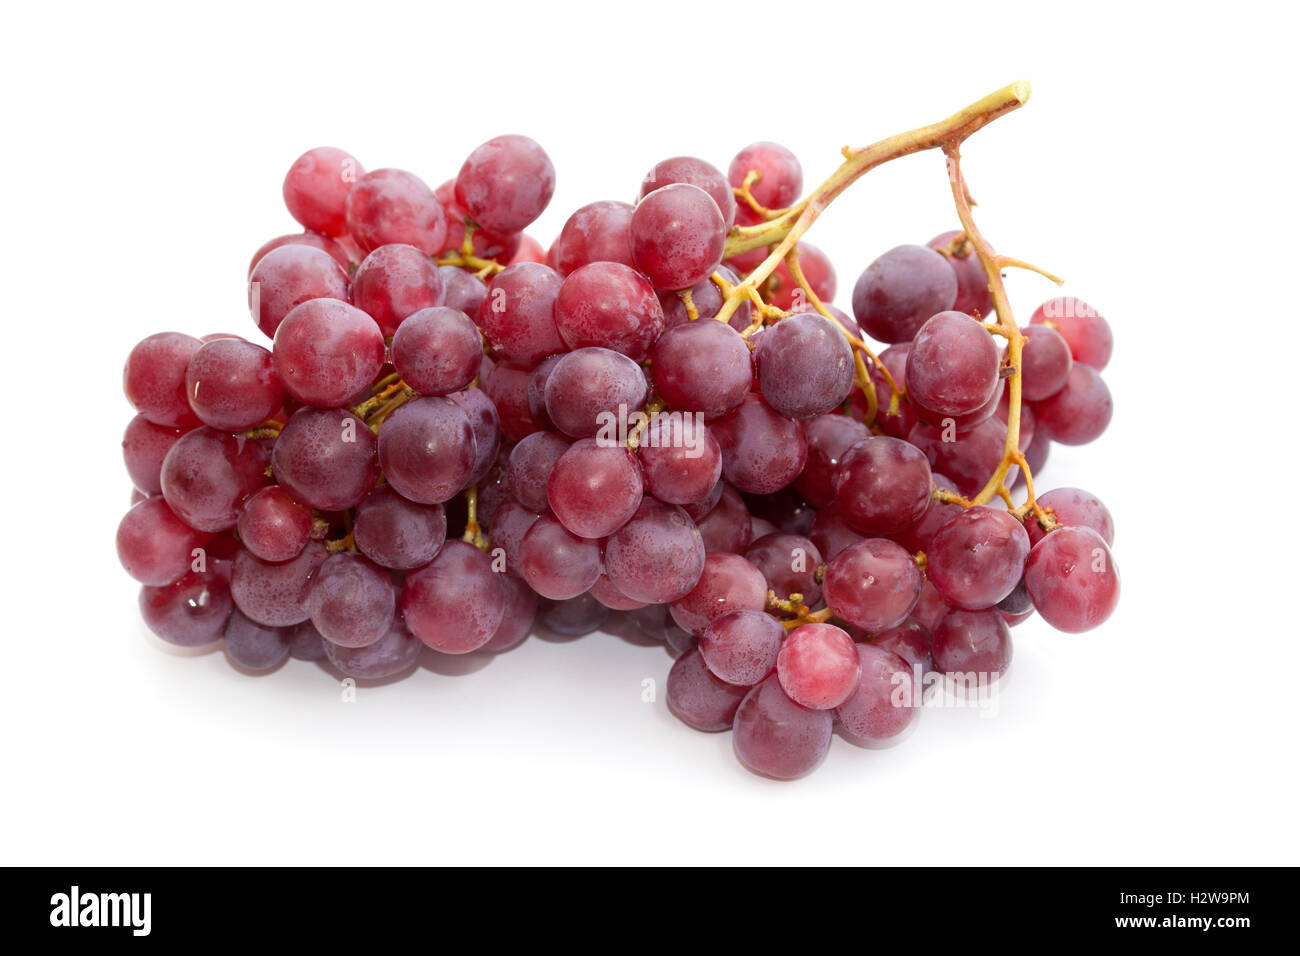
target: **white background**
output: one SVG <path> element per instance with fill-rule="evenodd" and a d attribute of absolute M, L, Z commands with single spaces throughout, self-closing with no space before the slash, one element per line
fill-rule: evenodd
<path fill-rule="evenodd" d="M 6 14 L 3 245 L 9 431 L 5 437 L 4 627 L 0 703 L 0 857 L 9 864 L 470 862 L 747 863 L 1296 863 L 1295 367 L 1296 259 L 1294 25 L 1281 4 L 1181 5 L 1161 14 L 1141 5 L 710 3 L 400 4 L 18 5 Z M 767 137 L 796 149 L 810 186 L 835 167 L 840 149 L 921 125 L 1022 76 L 1034 81 L 1033 101 L 968 142 L 965 166 L 982 228 L 999 249 L 1051 268 L 1112 320 L 1118 348 L 1106 375 L 1117 404 L 1111 431 L 1091 447 L 1054 450 L 1040 486 L 1077 485 L 1099 494 L 1115 514 L 1124 598 L 1100 631 L 1067 637 L 1034 620 L 1015 631 L 1015 664 L 993 719 L 955 710 L 927 712 L 913 736 L 887 752 L 859 751 L 839 739 L 811 778 L 785 785 L 750 776 L 732 756 L 728 735 L 699 735 L 672 718 L 661 701 L 668 654 L 604 634 L 562 644 L 535 639 L 497 660 L 453 660 L 345 703 L 324 669 L 296 662 L 262 679 L 237 675 L 218 652 L 193 657 L 161 645 L 138 621 L 135 586 L 116 564 L 112 537 L 130 490 L 117 443 L 131 412 L 120 392 L 121 361 L 137 339 L 158 330 L 255 332 L 244 305 L 246 260 L 266 238 L 297 229 L 279 200 L 282 174 L 305 148 L 328 143 L 353 151 L 367 167 L 405 166 L 436 186 L 486 137 L 507 131 L 540 139 L 559 169 L 554 203 L 531 231 L 548 244 L 570 210 L 595 199 L 629 198 L 655 160 L 690 152 L 724 167 L 740 146 Z M 940 156 L 926 153 L 875 170 L 832 207 L 809 237 L 833 256 L 844 306 L 856 274 L 882 250 L 956 226 Z M 1008 280 L 1022 319 L 1054 289 L 1027 272 Z M 659 703 L 641 702 L 645 677 L 659 681 Z"/>

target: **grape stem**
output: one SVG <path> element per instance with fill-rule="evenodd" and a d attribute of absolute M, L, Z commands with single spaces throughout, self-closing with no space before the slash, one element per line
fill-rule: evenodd
<path fill-rule="evenodd" d="M 471 485 L 464 491 L 467 507 L 467 515 L 466 526 L 462 540 L 485 552 L 489 551 L 490 543 L 479 523 L 477 513 L 478 492 L 477 485 Z"/>

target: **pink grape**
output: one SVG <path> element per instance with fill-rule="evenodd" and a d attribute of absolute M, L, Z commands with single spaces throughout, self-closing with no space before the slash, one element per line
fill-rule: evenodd
<path fill-rule="evenodd" d="M 750 171 L 757 171 L 760 175 L 750 187 L 750 193 L 758 204 L 769 209 L 782 209 L 791 205 L 799 198 L 803 183 L 802 168 L 796 156 L 787 148 L 774 142 L 760 141 L 751 144 L 743 149 L 733 158 L 728 171 L 729 182 L 734 187 L 741 187 Z"/>
<path fill-rule="evenodd" d="M 555 188 L 555 171 L 550 159 L 540 145 L 528 137 L 517 135 L 506 135 L 493 138 L 475 149 L 465 161 L 456 178 L 455 195 L 477 224 L 499 233 L 518 232 L 535 220 L 548 205 Z"/>
<path fill-rule="evenodd" d="M 371 317 L 379 327 L 384 337 L 392 337 L 407 317 L 419 311 L 440 306 L 446 301 L 443 277 L 436 262 L 420 250 L 406 244 L 388 244 L 376 248 L 364 258 L 352 279 L 350 290 L 351 303 Z"/>
<path fill-rule="evenodd" d="M 1095 440 L 1105 431 L 1113 414 L 1113 402 L 1108 388 L 1094 367 L 1076 361 L 1069 374 L 1065 386 L 1045 400 L 1034 405 L 1037 424 L 1052 440 L 1065 445 L 1083 445 Z"/>
<path fill-rule="evenodd" d="M 664 328 L 663 311 L 650 283 L 631 267 L 615 262 L 594 262 L 573 271 L 564 279 L 554 303 L 554 323 L 568 348 L 601 347 L 621 353 L 638 362 L 644 359 Z"/>
<path fill-rule="evenodd" d="M 717 205 L 703 189 L 684 183 L 674 183 L 655 190 L 642 198 L 634 211 L 630 226 L 632 249 L 636 267 L 647 276 L 656 288 L 671 289 L 688 288 L 708 277 L 721 263 L 726 237 L 726 224 Z"/>
<path fill-rule="evenodd" d="M 564 452 L 556 462 L 547 483 L 548 502 L 560 522 L 573 533 L 588 538 L 605 538 L 625 525 L 637 512 L 642 502 L 643 484 L 640 467 L 633 455 L 622 446 L 602 446 L 593 438 L 578 440 Z"/>
<path fill-rule="evenodd" d="M 1022 351 L 1021 367 L 1022 383 L 1022 397 L 1027 401 L 1042 401 L 1059 391 L 1067 382 L 1073 365 L 1073 361 L 1068 344 L 1056 329 L 1045 325 L 1031 325 L 1022 330 L 1026 338 Z"/>
<path fill-rule="evenodd" d="M 774 670 L 786 631 L 777 619 L 761 610 L 732 610 L 715 618 L 705 625 L 700 636 L 699 650 L 709 670 L 718 678 L 732 684 L 749 687 L 762 680 Z"/>
<path fill-rule="evenodd" d="M 834 718 L 829 710 L 805 708 L 790 698 L 774 674 L 751 689 L 736 710 L 733 725 L 733 743 L 738 758 L 752 772 L 782 780 L 796 779 L 811 773 L 821 762 L 829 747 Z"/>
<path fill-rule="evenodd" d="M 257 557 L 270 562 L 290 560 L 302 552 L 313 534 L 313 518 L 311 509 L 295 500 L 286 490 L 277 484 L 260 489 L 245 501 L 237 525 L 240 541 Z"/>
<path fill-rule="evenodd" d="M 567 347 L 556 325 L 554 314 L 556 300 L 564 280 L 548 266 L 531 263 L 521 263 L 508 267 L 493 278 L 477 315 L 477 320 L 494 355 L 508 362 L 531 368 L 547 356 L 566 351 Z"/>
<path fill-rule="evenodd" d="M 643 602 L 637 601 L 625 595 L 615 587 L 606 574 L 602 572 L 591 586 L 590 591 L 591 596 L 606 607 L 612 610 L 634 610 L 651 606 Z"/>
<path fill-rule="evenodd" d="M 828 307 L 837 290 L 837 278 L 833 267 L 824 253 L 811 243 L 801 241 L 798 245 L 800 271 L 819 300 Z M 771 304 L 786 311 L 812 313 L 813 306 L 803 289 L 796 283 L 783 259 L 773 273 L 769 296 Z M 848 320 L 845 326 L 850 332 L 857 332 L 856 320 Z"/>
<path fill-rule="evenodd" d="M 906 388 L 910 400 L 940 418 L 971 413 L 985 405 L 993 398 L 999 382 L 999 354 L 991 336 L 981 324 L 963 313 L 948 311 L 936 314 L 925 322 L 915 336 L 906 362 Z"/>
<path fill-rule="evenodd" d="M 270 458 L 263 443 L 203 426 L 187 433 L 174 444 L 163 461 L 160 477 L 163 495 L 174 512 L 187 524 L 200 530 L 214 532 L 235 528 L 245 499 L 266 484 L 265 471 Z"/>
<path fill-rule="evenodd" d="M 829 710 L 844 702 L 856 688 L 860 671 L 855 645 L 845 631 L 833 625 L 821 623 L 808 623 L 793 630 L 783 644 L 777 659 L 777 674 L 782 690 L 797 704 L 815 710 Z"/>
<path fill-rule="evenodd" d="M 665 504 L 646 497 L 631 518 L 609 537 L 605 549 L 605 570 L 612 584 L 630 598 L 648 603 L 670 603 L 683 597 L 695 587 L 705 566 L 705 548 L 699 530 L 680 507 Z"/>
<path fill-rule="evenodd" d="M 853 312 L 863 331 L 872 338 L 889 344 L 910 342 L 923 324 L 934 315 L 952 309 L 958 293 L 957 277 L 944 257 L 931 249 L 915 245 L 903 245 L 890 250 L 871 263 L 857 280 L 852 297 Z"/>
<path fill-rule="evenodd" d="M 199 420 L 189 404 L 186 389 L 186 373 L 193 356 L 203 346 L 200 340 L 180 333 L 168 332 L 149 336 L 136 345 L 129 354 L 123 374 L 124 391 L 130 404 L 150 422 L 164 427 L 188 429 L 199 425 Z"/>
<path fill-rule="evenodd" d="M 1032 548 L 1025 570 L 1025 586 L 1036 610 L 1053 628 L 1070 633 L 1080 633 L 1099 626 L 1112 614 L 1118 602 L 1121 583 L 1115 563 L 1105 542 L 1097 532 L 1087 527 L 1062 527 L 1048 534 Z"/>
<path fill-rule="evenodd" d="M 397 599 L 388 574 L 359 553 L 341 552 L 326 559 L 313 576 L 308 593 L 307 606 L 311 620 L 323 637 L 335 644 L 348 647 L 364 647 L 381 639 L 391 626 Z"/>
<path fill-rule="evenodd" d="M 283 319 L 297 306 L 315 299 L 348 300 L 348 284 L 346 271 L 327 253 L 303 244 L 291 244 L 275 249 L 264 256 L 253 269 L 248 281 L 250 310 L 261 331 L 269 337 L 274 337 Z"/>
<path fill-rule="evenodd" d="M 860 673 L 857 686 L 849 697 L 835 709 L 836 720 L 851 737 L 866 741 L 880 741 L 896 737 L 908 728 L 918 716 L 919 688 L 915 688 L 911 666 L 896 654 L 875 644 L 856 644 Z"/>
<path fill-rule="evenodd" d="M 233 432 L 249 429 L 272 417 L 280 408 L 286 395 L 286 387 L 277 375 L 272 353 L 258 345 L 234 338 L 222 338 L 205 343 L 191 358 L 186 374 L 186 393 L 191 407 L 204 424 L 220 430 Z"/>
<path fill-rule="evenodd" d="M 927 577 L 952 605 L 965 609 L 976 610 L 991 607 L 1006 597 L 1021 579 L 1030 548 L 1029 538 L 1020 522 L 1007 513 L 986 507 L 973 507 L 955 516 L 934 534 L 928 553 Z"/>
<path fill-rule="evenodd" d="M 231 592 L 236 607 L 248 618 L 266 627 L 282 627 L 299 624 L 311 617 L 307 602 L 312 578 L 328 556 L 326 549 L 319 541 L 311 541 L 297 557 L 286 562 L 266 562 L 242 548 L 235 558 L 231 582 Z"/>
<path fill-rule="evenodd" d="M 1113 349 L 1113 334 L 1107 321 L 1091 306 L 1082 300 L 1072 297 L 1061 297 L 1050 300 L 1039 307 L 1031 316 L 1031 325 L 1043 324 L 1056 329 L 1067 342 L 1074 360 L 1089 366 L 1100 372 L 1104 370 L 1110 359 Z"/>
<path fill-rule="evenodd" d="M 286 207 L 292 216 L 307 229 L 330 236 L 339 236 L 347 234 L 346 201 L 353 184 L 364 174 L 364 170 L 354 157 L 342 150 L 331 147 L 317 147 L 306 152 L 296 160 L 286 175 L 282 191 Z"/>
<path fill-rule="evenodd" d="M 326 655 L 330 663 L 344 675 L 360 680 L 380 680 L 396 676 L 412 670 L 418 661 L 425 645 L 408 630 L 399 614 L 392 619 L 384 634 L 376 641 L 362 647 L 349 647 L 326 641 L 324 645 Z"/>
<path fill-rule="evenodd" d="M 1009 628 L 997 610 L 963 610 L 957 609 L 944 616 L 932 630 L 932 649 L 936 669 L 947 674 L 983 674 L 994 680 L 1008 669 L 1012 656 L 1012 643 Z"/>
<path fill-rule="evenodd" d="M 716 677 L 706 666 L 698 648 L 679 656 L 669 672 L 666 685 L 666 695 L 668 706 L 672 713 L 689 726 L 703 732 L 718 732 L 730 729 L 738 707 L 747 694 L 748 688 L 729 684 Z"/>
<path fill-rule="evenodd" d="M 674 183 L 685 183 L 702 189 L 713 199 L 723 217 L 725 230 L 730 231 L 735 220 L 737 204 L 730 183 L 717 168 L 705 161 L 694 157 L 680 156 L 658 162 L 643 179 L 640 194 L 642 198 L 659 188 Z"/>
<path fill-rule="evenodd" d="M 349 233 L 363 251 L 368 253 L 382 246 L 397 243 L 413 246 L 425 255 L 436 256 L 444 247 L 447 225 L 443 208 L 427 185 L 415 175 L 403 170 L 387 168 L 366 173 L 352 187 L 346 199 L 346 219 Z"/>
<path fill-rule="evenodd" d="M 722 473 L 722 453 L 719 445 L 706 425 L 692 417 L 670 413 L 656 415 L 643 434 L 638 450 L 643 471 L 646 490 L 666 503 L 687 505 L 705 498 L 717 485 Z"/>
<path fill-rule="evenodd" d="M 448 227 L 444 245 L 444 252 L 455 254 L 463 253 L 466 228 L 466 220 L 473 221 L 462 204 L 455 196 L 455 179 L 444 182 L 433 193 L 443 207 Z M 521 246 L 522 234 L 518 232 L 499 234 L 478 224 L 471 234 L 472 254 L 482 258 L 490 258 L 511 265 Z"/>
<path fill-rule="evenodd" d="M 870 641 L 874 646 L 892 652 L 905 661 L 908 670 L 913 672 L 919 666 L 923 676 L 933 670 L 933 661 L 931 653 L 931 629 L 914 615 L 906 619 L 903 623 L 879 633 Z M 923 688 L 913 687 L 913 705 L 920 706 L 921 702 L 920 696 Z"/>
<path fill-rule="evenodd" d="M 723 472 L 728 482 L 740 490 L 756 494 L 771 494 L 791 484 L 802 470 L 807 459 L 807 444 L 802 424 L 781 416 L 758 395 L 750 393 L 738 408 L 712 422 L 711 429 L 723 452 Z"/>
<path fill-rule="evenodd" d="M 478 329 L 465 313 L 453 308 L 440 306 L 419 310 L 407 316 L 393 336 L 390 348 L 394 367 L 405 383 L 422 394 L 435 396 L 446 395 L 468 387 L 477 376 L 482 357 L 482 340 Z"/>
<path fill-rule="evenodd" d="M 750 354 L 744 339 L 733 328 L 712 320 L 699 320 L 671 328 L 660 337 L 652 352 L 652 367 L 657 391 L 672 409 L 701 412 L 708 419 L 716 418 L 738 407 L 749 393 L 753 377 Z"/>
<path fill-rule="evenodd" d="M 204 572 L 189 571 L 173 583 L 161 586 L 145 586 L 140 590 L 139 605 L 143 619 L 152 632 L 169 643 L 180 646 L 200 646 L 220 638 L 233 606 L 227 576 L 212 569 Z"/>
<path fill-rule="evenodd" d="M 487 287 L 482 281 L 469 272 L 456 266 L 445 265 L 439 267 L 439 273 L 443 280 L 444 296 L 443 304 L 447 307 L 456 309 L 472 317 L 477 315 L 482 302 L 487 296 Z"/>
<path fill-rule="evenodd" d="M 277 329 L 273 346 L 275 366 L 290 395 L 302 403 L 323 408 L 336 408 L 345 404 L 373 381 L 383 366 L 386 354 L 383 334 L 371 316 L 346 303 L 329 299 L 317 299 L 303 303 L 288 314 Z"/>
<path fill-rule="evenodd" d="M 450 393 L 447 397 L 459 406 L 468 417 L 475 439 L 476 458 L 466 484 L 477 484 L 488 474 L 495 462 L 502 443 L 500 420 L 495 406 L 482 389 L 472 387 Z"/>
<path fill-rule="evenodd" d="M 923 577 L 911 555 L 898 545 L 885 539 L 868 538 L 843 550 L 829 561 L 822 585 L 825 602 L 838 617 L 870 632 L 880 632 L 901 624 L 913 610 L 921 596 Z"/>
<path fill-rule="evenodd" d="M 843 333 L 828 320 L 817 314 L 805 313 L 784 318 L 761 335 L 755 353 L 762 396 L 779 414 L 792 419 L 808 419 L 830 412 L 846 399 L 854 383 L 854 362 L 851 349 Z"/>
<path fill-rule="evenodd" d="M 649 388 L 642 370 L 631 358 L 608 349 L 589 347 L 565 354 L 555 365 L 547 379 L 545 397 L 547 414 L 557 429 L 575 438 L 598 436 L 610 428 L 625 425 L 629 414 L 643 408 Z"/>
<path fill-rule="evenodd" d="M 158 495 L 146 499 L 133 506 L 122 519 L 117 530 L 116 547 L 120 562 L 129 575 L 142 584 L 157 587 L 168 585 L 179 579 L 190 569 L 195 550 L 203 548 L 212 538 L 214 534 L 192 528 L 177 517 L 162 496 Z"/>
<path fill-rule="evenodd" d="M 505 559 L 505 568 L 507 573 L 518 576 L 522 574 L 522 565 L 519 549 L 522 541 L 527 532 L 540 517 L 540 513 L 529 509 L 515 500 L 510 500 L 503 503 L 492 517 L 489 525 L 491 542 L 494 550 L 500 547 Z"/>
<path fill-rule="evenodd" d="M 546 431 L 532 433 L 516 444 L 509 454 L 508 467 L 510 484 L 518 501 L 534 512 L 541 512 L 548 509 L 547 481 L 557 461 L 573 445 L 573 440 L 557 432 Z"/>
<path fill-rule="evenodd" d="M 123 437 L 122 445 L 126 468 L 134 486 L 146 495 L 155 495 L 161 492 L 161 467 L 166 454 L 186 430 L 155 424 L 141 414 L 137 414 L 128 425 Z"/>
<path fill-rule="evenodd" d="M 601 575 L 601 548 L 596 540 L 580 537 L 567 530 L 553 514 L 543 514 L 530 527 L 520 543 L 518 558 L 523 579 L 541 596 L 555 600 L 567 600 L 587 592 Z"/>
<path fill-rule="evenodd" d="M 581 207 L 566 220 L 557 242 L 557 257 L 556 268 L 564 277 L 591 262 L 615 262 L 629 266 L 633 266 L 630 227 L 634 207 L 630 204 L 613 201 L 600 201 Z"/>
<path fill-rule="evenodd" d="M 423 642 L 436 650 L 450 654 L 468 653 L 481 647 L 493 637 L 505 614 L 505 592 L 500 575 L 493 572 L 490 558 L 474 546 L 452 539 L 445 544 L 433 562 L 408 574 L 402 587 L 401 610 L 408 627 Z"/>
<path fill-rule="evenodd" d="M 834 501 L 818 511 L 809 533 L 810 540 L 814 542 L 825 560 L 829 561 L 846 548 L 863 540 L 864 536 L 855 532 L 845 523 L 843 515 L 838 505 Z"/>
<path fill-rule="evenodd" d="M 443 507 L 438 504 L 427 505 L 406 500 L 388 485 L 381 485 L 368 493 L 356 507 L 353 531 L 356 546 L 361 553 L 382 567 L 400 570 L 409 570 L 431 562 L 446 539 L 447 522 Z"/>
<path fill-rule="evenodd" d="M 903 529 L 919 520 L 928 508 L 931 495 L 931 469 L 925 455 L 911 444 L 885 436 L 870 436 L 852 446 L 842 459 L 834 479 L 835 497 L 843 521 L 855 532 L 866 535 L 892 533 Z"/>
<path fill-rule="evenodd" d="M 280 665 L 289 656 L 290 646 L 286 632 L 278 627 L 265 625 L 248 618 L 238 608 L 229 615 L 224 631 L 224 648 L 229 660 L 240 668 L 254 672 L 269 671 Z"/>
<path fill-rule="evenodd" d="M 766 599 L 766 581 L 757 567 L 740 555 L 716 552 L 706 555 L 704 566 L 694 587 L 670 605 L 670 612 L 677 625 L 698 637 L 710 621 L 735 610 L 763 610 Z"/>
<path fill-rule="evenodd" d="M 271 465 L 276 481 L 298 500 L 312 507 L 327 511 L 342 510 L 356 506 L 374 486 L 379 477 L 377 438 L 361 419 L 345 409 L 324 409 L 302 408 L 291 416 L 272 449 Z"/>
<path fill-rule="evenodd" d="M 408 402 L 397 408 L 385 421 L 379 433 L 378 446 L 379 461 L 387 482 L 402 496 L 421 504 L 437 504 L 452 498 L 466 487 L 476 462 L 476 438 L 467 415 L 459 405 L 447 398 L 425 397 Z"/>
<path fill-rule="evenodd" d="M 516 442 L 542 427 L 531 417 L 527 397 L 529 370 L 500 363 L 491 372 L 484 381 L 480 372 L 483 391 L 496 407 L 498 413 L 501 433 L 508 442 Z"/>

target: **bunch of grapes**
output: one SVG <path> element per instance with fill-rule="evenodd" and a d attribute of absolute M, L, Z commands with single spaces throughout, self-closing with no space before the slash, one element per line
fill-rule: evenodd
<path fill-rule="evenodd" d="M 134 499 L 116 535 L 121 564 L 140 584 L 144 621 L 163 640 L 190 647 L 220 640 L 237 668 L 264 672 L 291 658 L 327 663 L 354 680 L 409 674 L 422 653 L 504 652 L 523 641 L 535 624 L 569 635 L 592 632 L 620 613 L 675 655 L 665 690 L 671 712 L 700 731 L 734 730 L 735 753 L 750 770 L 780 779 L 803 776 L 820 763 L 837 723 L 847 737 L 872 743 L 900 735 L 917 717 L 927 674 L 999 676 L 1012 660 L 1011 628 L 1036 612 L 1061 631 L 1083 632 L 1106 620 L 1119 598 L 1111 517 L 1099 499 L 1070 487 L 1035 496 L 1032 481 L 1054 442 L 1083 445 L 1105 430 L 1113 407 L 1101 374 L 1112 352 L 1108 323 L 1074 297 L 1045 302 L 1022 331 L 1011 324 L 996 260 L 971 226 L 886 252 L 865 268 L 852 291 L 851 316 L 832 305 L 838 283 L 829 259 L 801 236 L 821 205 L 802 201 L 802 167 L 788 149 L 763 141 L 742 149 L 725 172 L 696 157 L 667 158 L 645 175 L 635 202 L 599 201 L 575 210 L 548 251 L 524 232 L 551 200 L 556 172 L 537 142 L 509 134 L 475 148 L 453 178 L 435 189 L 403 169 L 366 170 L 342 149 L 314 148 L 293 163 L 282 186 L 287 209 L 305 230 L 263 244 L 247 274 L 252 319 L 269 344 L 234 334 L 157 333 L 130 350 L 123 384 L 136 413 L 122 441 Z M 1023 481 L 1028 498 L 1017 506 L 1010 492 Z"/>

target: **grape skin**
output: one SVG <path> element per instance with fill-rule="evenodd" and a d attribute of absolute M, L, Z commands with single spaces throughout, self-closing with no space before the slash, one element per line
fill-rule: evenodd
<path fill-rule="evenodd" d="M 735 221 L 737 205 L 730 183 L 717 168 L 705 161 L 694 157 L 680 156 L 658 162 L 643 179 L 640 194 L 641 199 L 660 187 L 675 183 L 685 183 L 702 189 L 713 199 L 723 217 L 725 230 L 730 231 Z"/>
<path fill-rule="evenodd" d="M 274 563 L 262 561 L 246 549 L 241 549 L 235 557 L 231 582 L 231 592 L 235 605 L 244 616 L 266 627 L 282 627 L 299 624 L 310 617 L 307 601 L 312 576 L 329 555 L 321 542 L 311 541 L 299 556 L 287 562 Z"/>
<path fill-rule="evenodd" d="M 408 315 L 393 335 L 391 346 L 392 363 L 405 384 L 424 395 L 441 396 L 467 388 L 477 376 L 482 357 L 482 340 L 478 329 L 465 313 L 455 309 L 442 306 L 422 309 Z"/>
<path fill-rule="evenodd" d="M 699 649 L 707 667 L 718 678 L 732 684 L 749 687 L 763 679 L 773 671 L 785 634 L 784 627 L 773 617 L 761 610 L 732 610 L 711 620 L 701 631 Z"/>
<path fill-rule="evenodd" d="M 465 484 L 478 484 L 493 467 L 502 444 L 502 430 L 496 407 L 483 390 L 471 387 L 450 393 L 446 396 L 460 407 L 468 417 L 475 439 L 475 462 Z"/>
<path fill-rule="evenodd" d="M 707 552 L 719 551 L 740 554 L 752 540 L 752 518 L 742 498 L 736 490 L 723 482 L 720 495 L 716 503 L 698 522 L 698 529 Z"/>
<path fill-rule="evenodd" d="M 833 625 L 821 623 L 808 623 L 794 629 L 781 647 L 777 660 L 777 676 L 781 689 L 796 703 L 812 710 L 830 710 L 840 705 L 852 694 L 858 683 L 860 671 L 855 645 L 844 630 Z"/>
<path fill-rule="evenodd" d="M 791 205 L 799 198 L 803 183 L 802 167 L 796 156 L 787 148 L 774 142 L 760 141 L 746 146 L 733 159 L 728 170 L 728 180 L 733 187 L 740 188 L 751 170 L 759 172 L 759 177 L 750 187 L 750 194 L 759 205 L 769 209 L 783 209 Z"/>
<path fill-rule="evenodd" d="M 536 618 L 538 609 L 538 597 L 532 590 L 517 578 L 506 576 L 500 576 L 504 596 L 502 620 L 490 639 L 479 650 L 490 653 L 501 653 L 519 645 L 528 635 Z"/>
<path fill-rule="evenodd" d="M 817 508 L 823 508 L 830 503 L 834 495 L 833 479 L 840 462 L 851 447 L 870 435 L 869 429 L 861 422 L 843 414 L 822 414 L 805 423 L 805 433 L 808 445 L 807 461 L 794 487 L 807 502 Z"/>
<path fill-rule="evenodd" d="M 574 438 L 590 438 L 613 424 L 625 425 L 627 416 L 643 407 L 647 399 L 648 387 L 644 374 L 633 360 L 610 349 L 587 347 L 566 354 L 555 365 L 547 379 L 545 397 L 547 414 L 557 429 Z"/>
<path fill-rule="evenodd" d="M 547 356 L 567 351 L 567 347 L 556 325 L 554 314 L 556 300 L 563 282 L 558 273 L 546 266 L 533 263 L 520 263 L 506 268 L 492 279 L 477 314 L 477 321 L 495 356 L 507 362 L 530 369 Z"/>
<path fill-rule="evenodd" d="M 231 432 L 249 429 L 272 417 L 280 408 L 286 395 L 286 387 L 277 376 L 271 352 L 252 343 L 232 338 L 223 338 L 204 343 L 192 356 L 186 372 L 186 394 L 191 407 L 206 426 Z"/>
<path fill-rule="evenodd" d="M 722 451 L 707 425 L 675 415 L 658 415 L 651 422 L 644 433 L 638 449 L 646 490 L 662 501 L 672 504 L 687 505 L 708 497 L 720 480 L 722 471 Z"/>
<path fill-rule="evenodd" d="M 906 387 L 910 401 L 927 411 L 931 420 L 970 414 L 987 405 L 994 396 L 999 383 L 999 354 L 991 336 L 983 326 L 963 313 L 949 311 L 936 314 L 927 320 L 915 336 L 906 361 Z"/>
<path fill-rule="evenodd" d="M 753 376 L 750 354 L 744 340 L 736 330 L 716 321 L 698 320 L 668 329 L 659 339 L 652 352 L 652 366 L 657 392 L 673 409 L 701 412 L 707 420 L 716 418 L 738 407 L 750 392 Z"/>
<path fill-rule="evenodd" d="M 573 213 L 566 222 L 557 241 L 556 268 L 563 277 L 590 263 L 597 262 L 615 262 L 629 266 L 633 265 L 630 231 L 630 225 L 634 207 L 630 204 L 613 201 L 600 201 L 583 206 Z"/>
<path fill-rule="evenodd" d="M 578 349 L 591 346 L 605 348 L 621 353 L 638 362 L 644 359 L 664 328 L 663 310 L 651 284 L 631 267 L 616 262 L 596 262 L 584 266 L 572 272 L 564 279 L 554 303 L 554 321 L 561 337 L 569 349 Z"/>
<path fill-rule="evenodd" d="M 513 493 L 520 503 L 531 510 L 539 513 L 548 509 L 547 481 L 556 463 L 574 442 L 571 438 L 554 431 L 541 431 L 527 436 L 511 449 L 508 461 L 508 474 Z"/>
<path fill-rule="evenodd" d="M 247 272 L 249 277 L 258 263 L 271 251 L 286 245 L 300 244 L 319 249 L 327 253 L 346 272 L 352 264 L 347 251 L 337 242 L 326 236 L 311 232 L 279 236 L 263 244 L 254 254 L 250 262 Z"/>
<path fill-rule="evenodd" d="M 822 588 L 817 579 L 816 570 L 823 562 L 820 551 L 811 540 L 801 535 L 778 532 L 755 537 L 745 552 L 745 556 L 763 575 L 767 588 L 775 592 L 777 599 L 787 600 L 793 592 L 800 594 L 804 604 L 814 608 L 822 596 Z"/>
<path fill-rule="evenodd" d="M 184 434 L 170 449 L 163 461 L 160 477 L 163 495 L 174 512 L 188 525 L 203 531 L 218 532 L 234 528 L 239 519 L 244 501 L 266 483 L 265 471 L 270 458 L 262 442 L 218 431 L 205 425 Z"/>

